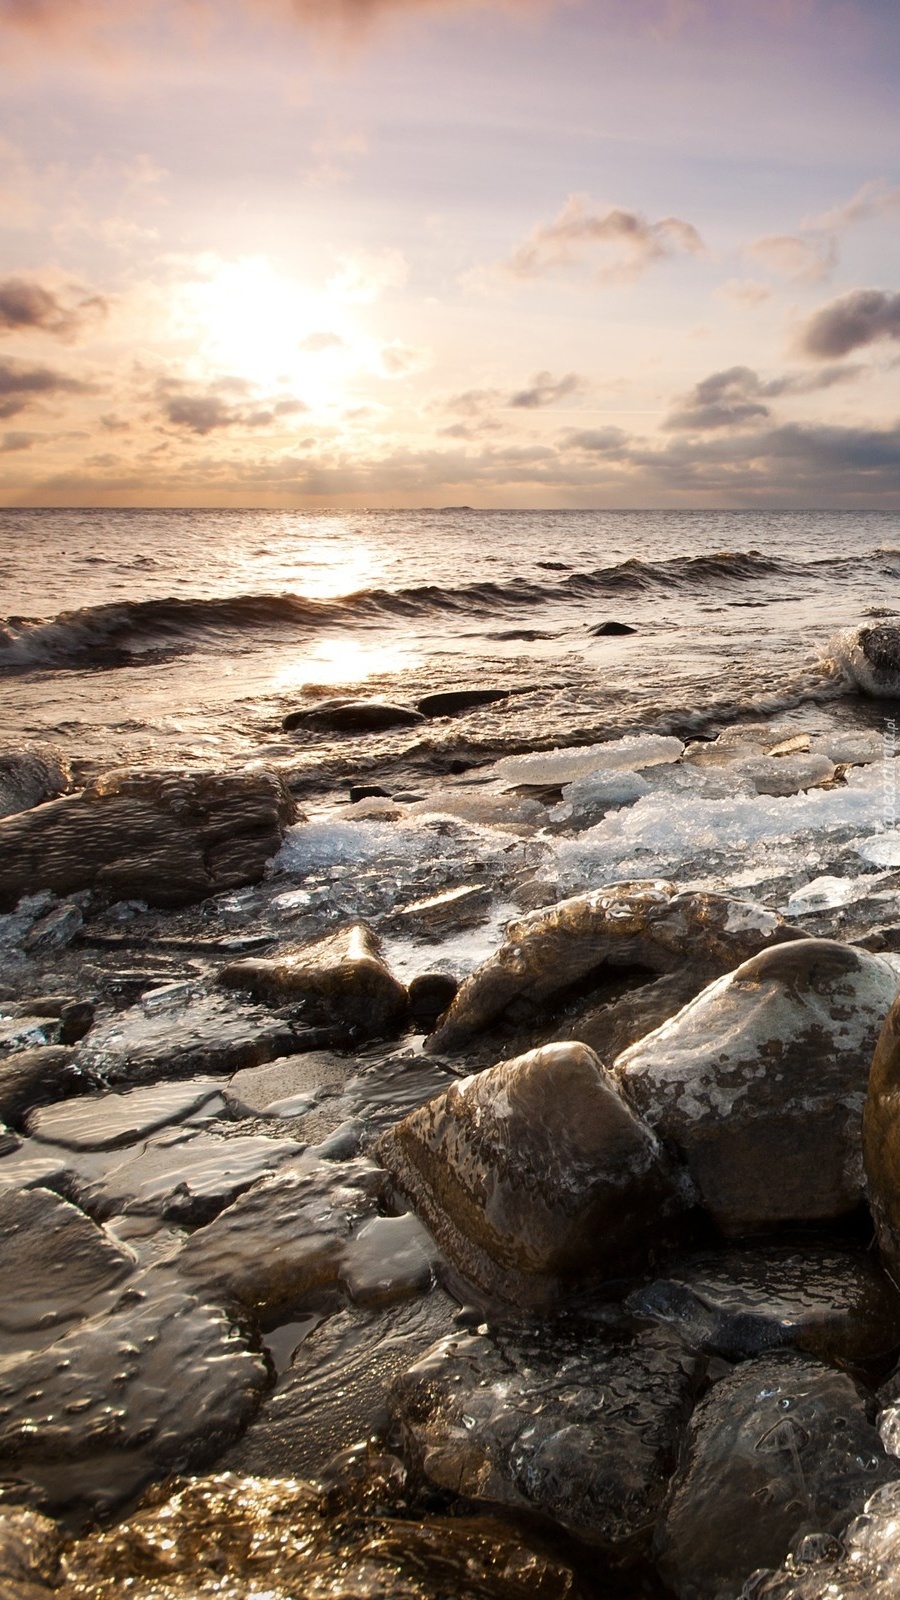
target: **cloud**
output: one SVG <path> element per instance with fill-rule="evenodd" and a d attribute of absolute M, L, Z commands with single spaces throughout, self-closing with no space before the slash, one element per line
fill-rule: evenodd
<path fill-rule="evenodd" d="M 41 399 L 64 393 L 84 393 L 90 391 L 91 385 L 46 367 L 27 366 L 23 363 L 11 360 L 0 360 L 0 420 L 16 415 Z"/>
<path fill-rule="evenodd" d="M 653 265 L 679 253 L 702 254 L 706 248 L 694 225 L 674 216 L 651 222 L 639 213 L 621 208 L 597 209 L 585 194 L 570 195 L 555 221 L 539 226 L 503 266 L 506 273 L 521 279 L 540 277 L 565 267 L 593 264 L 594 274 L 600 281 L 627 282 L 635 279 Z"/>
<path fill-rule="evenodd" d="M 192 388 L 181 379 L 161 379 L 155 388 L 161 414 L 171 427 L 184 432 L 201 436 L 232 427 L 250 429 L 266 427 L 309 409 L 304 402 L 290 396 L 281 396 L 264 403 L 257 402 L 250 395 L 251 386 L 243 379 L 227 377 L 215 381 L 204 389 Z"/>
<path fill-rule="evenodd" d="M 324 330 L 312 333 L 302 340 L 298 347 L 303 352 L 313 354 L 319 354 L 329 350 L 335 350 L 345 348 L 345 340 L 339 335 L 333 332 Z"/>
<path fill-rule="evenodd" d="M 772 412 L 765 400 L 793 394 L 807 394 L 853 380 L 861 370 L 858 366 L 829 367 L 815 374 L 789 374 L 763 381 L 754 370 L 744 366 L 735 366 L 712 374 L 698 383 L 662 423 L 664 430 L 678 432 L 706 432 L 725 428 L 739 429 L 760 424 L 770 418 Z"/>
<path fill-rule="evenodd" d="M 833 359 L 882 340 L 900 340 L 900 294 L 874 289 L 862 289 L 849 292 L 815 312 L 801 328 L 797 344 L 801 352 L 816 359 Z"/>
<path fill-rule="evenodd" d="M 100 295 L 85 296 L 67 305 L 56 292 L 45 287 L 36 280 L 13 276 L 0 281 L 0 334 L 27 331 L 40 331 L 66 341 L 75 339 L 87 322 L 106 315 L 107 303 Z"/>
<path fill-rule="evenodd" d="M 583 393 L 587 386 L 586 380 L 573 372 L 557 379 L 548 371 L 540 371 L 527 387 L 512 394 L 505 403 L 511 408 L 531 410 L 550 406 L 571 395 Z"/>
<path fill-rule="evenodd" d="M 848 202 L 806 222 L 804 226 L 811 229 L 839 231 L 856 224 L 885 216 L 900 215 L 900 186 L 891 186 L 882 178 L 865 183 Z"/>
<path fill-rule="evenodd" d="M 0 454 L 20 453 L 29 450 L 39 437 L 38 435 L 24 432 L 7 431 L 0 441 Z"/>
<path fill-rule="evenodd" d="M 837 245 L 834 239 L 826 236 L 773 235 L 758 239 L 748 246 L 746 253 L 773 273 L 788 280 L 807 283 L 821 282 L 831 273 L 838 259 Z"/>

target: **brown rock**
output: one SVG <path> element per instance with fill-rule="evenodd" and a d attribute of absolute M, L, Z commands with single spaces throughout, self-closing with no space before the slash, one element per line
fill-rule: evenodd
<path fill-rule="evenodd" d="M 900 1273 L 900 998 L 891 1007 L 878 1040 L 870 1072 L 863 1121 L 863 1154 L 869 1202 L 874 1217 L 880 1250 L 890 1270 L 895 1277 Z"/>
<path fill-rule="evenodd" d="M 379 940 L 369 927 L 360 923 L 306 945 L 289 948 L 273 959 L 250 959 L 229 964 L 218 976 L 227 987 L 243 989 L 271 1004 L 303 1003 L 304 1019 L 314 1023 L 341 1024 L 371 1037 L 381 1034 L 404 1018 L 408 1008 L 408 993 L 381 958 Z"/>
<path fill-rule="evenodd" d="M 17 1127 L 28 1110 L 35 1106 L 65 1099 L 94 1087 L 95 1079 L 76 1062 L 73 1049 L 52 1045 L 24 1050 L 0 1060 L 0 1118 Z"/>
<path fill-rule="evenodd" d="M 374 700 L 339 701 L 329 700 L 312 707 L 289 713 L 283 718 L 282 727 L 286 732 L 305 727 L 316 730 L 340 732 L 365 732 L 382 731 L 395 727 L 416 725 L 426 720 L 422 714 L 409 708 Z"/>

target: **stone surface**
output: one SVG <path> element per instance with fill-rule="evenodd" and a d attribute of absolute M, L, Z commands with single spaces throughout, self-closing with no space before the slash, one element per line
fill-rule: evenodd
<path fill-rule="evenodd" d="M 437 1052 L 458 1050 L 511 1012 L 515 1017 L 562 1003 L 574 986 L 592 979 L 597 986 L 621 969 L 642 970 L 645 980 L 686 967 L 698 986 L 770 945 L 803 936 L 775 914 L 754 905 L 711 894 L 677 891 L 672 884 L 653 882 L 619 885 L 579 895 L 531 913 L 508 925 L 502 947 L 465 980 L 427 1047 Z"/>
<path fill-rule="evenodd" d="M 0 1117 L 14 1126 L 21 1126 L 24 1115 L 33 1107 L 48 1102 L 60 1101 L 94 1087 L 95 1078 L 79 1065 L 72 1050 L 62 1046 L 46 1046 L 22 1051 L 0 1060 Z"/>
<path fill-rule="evenodd" d="M 154 906 L 179 907 L 260 879 L 267 861 L 278 851 L 286 826 L 295 819 L 295 803 L 280 777 L 268 772 L 211 773 L 141 772 L 124 769 L 107 774 L 83 791 L 0 821 L 0 910 L 10 910 L 22 896 L 40 888 L 65 896 L 87 888 L 108 899 L 141 899 Z"/>
<path fill-rule="evenodd" d="M 428 1481 L 466 1497 L 543 1515 L 585 1540 L 622 1555 L 633 1555 L 647 1544 L 691 1410 L 703 1364 L 666 1335 L 652 1333 L 626 1346 L 607 1343 L 585 1324 L 569 1323 L 538 1330 L 450 1336 L 435 1347 L 393 1384 L 392 1408 L 403 1429 L 408 1458 Z"/>
<path fill-rule="evenodd" d="M 55 1522 L 37 1513 L 11 1506 L 0 1509 L 0 1590 L 5 1600 L 44 1600 L 56 1591 L 56 1587 L 62 1576 L 60 1559 L 62 1543 L 61 1532 Z"/>
<path fill-rule="evenodd" d="M 378 938 L 365 924 L 360 923 L 307 944 L 284 951 L 277 958 L 237 961 L 222 969 L 219 980 L 227 987 L 247 990 L 256 997 L 275 1004 L 301 1003 L 305 1020 L 315 1023 L 341 1024 L 365 1036 L 379 1035 L 401 1021 L 408 1009 L 408 993 L 382 960 Z"/>
<path fill-rule="evenodd" d="M 493 688 L 442 691 L 425 696 L 416 702 L 416 708 L 424 717 L 440 717 L 449 716 L 508 699 L 512 691 L 508 689 Z"/>
<path fill-rule="evenodd" d="M 347 732 L 372 732 L 419 724 L 425 720 L 422 714 L 409 708 L 375 700 L 328 700 L 287 714 L 282 721 L 284 731 L 307 728 L 314 731 Z"/>
<path fill-rule="evenodd" d="M 298 1115 L 325 1099 L 340 1095 L 356 1067 L 356 1059 L 318 1051 L 312 1051 L 241 1071 L 228 1080 L 223 1089 L 224 1098 L 238 1116 L 256 1115 L 277 1116 Z"/>
<path fill-rule="evenodd" d="M 376 1152 L 420 1213 L 453 1264 L 486 1292 L 525 1306 L 552 1303 L 562 1284 L 590 1277 L 623 1276 L 629 1260 L 645 1248 L 644 1235 L 680 1205 L 669 1166 L 654 1135 L 631 1110 L 592 1051 L 577 1043 L 559 1043 L 504 1063 L 450 1087 L 381 1136 Z"/>
<path fill-rule="evenodd" d="M 95 1027 L 77 1050 L 76 1061 L 84 1071 L 107 1083 L 153 1084 L 161 1079 L 192 1078 L 209 1074 L 231 1075 L 244 1068 L 254 1067 L 303 1049 L 303 1035 L 287 1021 L 274 1017 L 263 1008 L 242 1004 L 222 994 L 188 993 L 157 1012 L 140 1003 Z"/>
<path fill-rule="evenodd" d="M 872 1211 L 881 1253 L 895 1277 L 900 1273 L 900 998 L 890 1008 L 879 1037 L 872 1062 L 863 1119 L 863 1154 L 869 1204 Z"/>
<path fill-rule="evenodd" d="M 359 1305 L 377 1305 L 405 1299 L 428 1290 L 434 1282 L 434 1272 L 439 1255 L 433 1239 L 414 1214 L 408 1213 L 397 1217 L 377 1216 L 365 1222 L 348 1243 L 344 1252 L 339 1281 L 346 1293 Z"/>
<path fill-rule="evenodd" d="M 838 1534 L 878 1485 L 900 1477 L 900 1464 L 885 1455 L 875 1427 L 868 1421 L 864 1396 L 850 1377 L 810 1358 L 784 1354 L 747 1361 L 715 1386 L 694 1412 L 681 1465 L 672 1482 L 656 1540 L 660 1571 L 680 1600 L 735 1600 L 748 1576 L 758 1568 L 778 1566 L 795 1542 L 807 1534 Z"/>
<path fill-rule="evenodd" d="M 99 1176 L 78 1176 L 72 1185 L 75 1200 L 94 1215 L 105 1219 L 118 1212 L 154 1216 L 194 1226 L 207 1223 L 243 1191 L 300 1153 L 303 1146 L 291 1140 L 249 1136 L 223 1137 L 178 1129 L 153 1136 L 121 1162 L 108 1168 Z"/>
<path fill-rule="evenodd" d="M 196 1470 L 214 1458 L 246 1425 L 269 1381 L 265 1363 L 222 1312 L 199 1303 L 192 1295 L 172 1292 L 152 1297 L 128 1290 L 113 1313 L 87 1321 L 42 1352 L 8 1357 L 0 1362 L 0 1466 L 4 1480 L 17 1482 L 39 1508 L 72 1507 L 101 1514 L 128 1499 L 147 1482 L 171 1472 Z"/>
<path fill-rule="evenodd" d="M 180 1082 L 90 1096 L 81 1096 L 76 1100 L 32 1111 L 26 1118 L 26 1130 L 33 1138 L 75 1150 L 110 1150 L 137 1142 L 163 1127 L 181 1122 L 205 1108 L 208 1114 L 214 1114 L 213 1103 L 224 1109 L 219 1082 L 214 1079 L 194 1079 Z"/>
<path fill-rule="evenodd" d="M 588 631 L 591 635 L 597 637 L 620 636 L 634 635 L 638 630 L 630 625 L 614 620 L 609 620 L 591 627 Z"/>
<path fill-rule="evenodd" d="M 812 1535 L 801 1541 L 780 1571 L 761 1571 L 748 1581 L 745 1591 L 746 1600 L 895 1600 L 900 1590 L 900 1484 L 888 1484 L 876 1491 L 838 1539 L 827 1535 Z"/>
<path fill-rule="evenodd" d="M 408 985 L 410 1012 L 414 1026 L 430 1032 L 454 998 L 459 988 L 459 981 L 452 975 L 440 972 L 417 974 Z"/>
<path fill-rule="evenodd" d="M 87 1314 L 93 1300 L 122 1282 L 134 1268 L 135 1257 L 73 1205 L 40 1187 L 34 1189 L 0 1192 L 0 1329 L 11 1334 L 69 1321 Z"/>
<path fill-rule="evenodd" d="M 686 1163 L 705 1209 L 723 1233 L 750 1234 L 784 1222 L 833 1219 L 856 1208 L 862 1198 L 861 1119 L 874 1043 L 900 984 L 898 973 L 883 959 L 833 941 L 809 939 L 765 951 L 710 986 L 671 1020 L 623 1053 L 612 1068 L 628 1099 Z"/>
<path fill-rule="evenodd" d="M 736 1360 L 787 1345 L 835 1362 L 867 1362 L 886 1356 L 900 1344 L 900 1295 L 869 1253 L 820 1247 L 784 1247 L 706 1252 L 667 1261 L 659 1276 L 630 1295 L 625 1306 L 637 1317 L 651 1317 L 675 1328 L 688 1345 Z"/>
<path fill-rule="evenodd" d="M 61 752 L 48 747 L 19 746 L 0 749 L 0 818 L 22 812 L 65 793 L 71 785 L 71 770 L 67 759 Z"/>

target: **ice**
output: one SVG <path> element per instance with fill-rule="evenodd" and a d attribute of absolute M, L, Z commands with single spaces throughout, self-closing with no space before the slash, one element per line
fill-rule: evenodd
<path fill-rule="evenodd" d="M 889 832 L 862 840 L 856 846 L 859 855 L 865 860 L 882 867 L 900 867 L 900 831 L 894 829 Z"/>
<path fill-rule="evenodd" d="M 834 764 L 825 755 L 796 753 L 779 757 L 760 755 L 746 756 L 736 762 L 733 771 L 740 777 L 748 779 L 760 794 L 782 796 L 796 793 L 832 779 L 835 774 Z"/>
<path fill-rule="evenodd" d="M 545 808 L 535 799 L 477 790 L 444 788 L 425 800 L 411 804 L 406 809 L 411 815 L 449 815 L 484 826 L 517 827 L 521 825 L 540 825 L 546 818 Z"/>
<path fill-rule="evenodd" d="M 816 878 L 793 892 L 780 910 L 787 917 L 807 915 L 848 904 L 869 894 L 874 883 L 880 880 L 878 875 L 855 878 L 842 878 L 825 875 Z"/>
<path fill-rule="evenodd" d="M 492 769 L 494 776 L 510 785 L 566 785 L 593 772 L 630 771 L 655 764 L 679 760 L 684 748 L 680 740 L 673 737 L 648 734 L 641 736 L 632 736 L 592 745 L 506 757 L 496 763 Z"/>
<path fill-rule="evenodd" d="M 551 820 L 559 822 L 569 819 L 576 820 L 600 815 L 611 808 L 631 804 L 651 791 L 651 784 L 634 770 L 602 771 L 590 773 L 563 787 L 563 801 L 550 812 Z"/>
<path fill-rule="evenodd" d="M 814 752 L 822 754 L 834 763 L 856 765 L 861 765 L 881 760 L 884 754 L 885 740 L 873 731 L 859 734 L 836 732 L 816 739 L 811 748 Z"/>

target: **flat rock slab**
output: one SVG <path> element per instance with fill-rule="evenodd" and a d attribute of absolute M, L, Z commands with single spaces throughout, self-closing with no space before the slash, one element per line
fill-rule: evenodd
<path fill-rule="evenodd" d="M 220 994 L 189 994 L 156 1011 L 136 1004 L 93 1030 L 76 1052 L 76 1063 L 85 1072 L 106 1083 L 150 1084 L 163 1079 L 190 1078 L 212 1074 L 228 1075 L 299 1051 L 302 1042 L 289 1023 L 275 1018 L 262 1008 L 241 1004 Z"/>
<path fill-rule="evenodd" d="M 0 1191 L 0 1330 L 16 1333 L 84 1316 L 96 1297 L 114 1288 L 133 1270 L 136 1258 L 76 1207 L 44 1189 Z"/>
<path fill-rule="evenodd" d="M 137 1152 L 99 1177 L 79 1176 L 74 1183 L 75 1199 L 94 1215 L 105 1218 L 121 1212 L 153 1216 L 194 1225 L 208 1222 L 240 1193 L 299 1154 L 303 1147 L 293 1141 L 247 1136 L 226 1138 L 179 1130 L 152 1137 Z"/>
<path fill-rule="evenodd" d="M 312 1051 L 243 1070 L 232 1077 L 222 1089 L 226 1101 L 239 1116 L 299 1116 L 323 1099 L 340 1095 L 357 1068 L 357 1060 L 320 1051 Z"/>
<path fill-rule="evenodd" d="M 392 1386 L 392 1412 L 402 1427 L 410 1460 L 428 1481 L 471 1499 L 491 1502 L 548 1517 L 582 1539 L 620 1555 L 633 1555 L 646 1546 L 678 1452 L 705 1364 L 663 1333 L 650 1333 L 625 1346 L 607 1343 L 587 1326 L 569 1324 L 528 1331 L 450 1336 L 436 1346 Z"/>
<path fill-rule="evenodd" d="M 815 1248 L 776 1247 L 756 1250 L 707 1252 L 668 1262 L 658 1278 L 630 1294 L 625 1307 L 638 1317 L 651 1317 L 675 1329 L 689 1346 L 737 1360 L 788 1345 L 833 1362 L 866 1362 L 887 1355 L 900 1344 L 900 1294 L 868 1252 Z"/>
<path fill-rule="evenodd" d="M 217 1116 L 224 1107 L 219 1081 L 212 1079 L 195 1079 L 185 1081 L 80 1098 L 60 1106 L 53 1106 L 33 1111 L 26 1120 L 27 1131 L 33 1138 L 74 1150 L 109 1150 L 134 1143 L 167 1125 L 179 1123 L 203 1111 L 207 1117 Z"/>
<path fill-rule="evenodd" d="M 0 820 L 0 910 L 11 910 L 22 896 L 46 888 L 63 897 L 86 888 L 110 900 L 137 898 L 160 907 L 179 907 L 261 879 L 268 860 L 276 854 L 287 826 L 296 818 L 295 804 L 281 777 L 264 771 L 232 773 L 143 772 L 123 770 L 108 773 L 82 792 Z"/>
<path fill-rule="evenodd" d="M 223 969 L 218 978 L 226 987 L 243 989 L 271 1004 L 302 1003 L 304 1019 L 313 1024 L 340 1024 L 365 1036 L 379 1035 L 406 1016 L 409 1001 L 405 987 L 395 978 L 381 957 L 378 938 L 367 925 L 359 923 L 337 933 L 285 951 L 274 959 L 250 959 L 233 963 Z"/>
<path fill-rule="evenodd" d="M 629 1101 L 686 1163 L 705 1209 L 724 1234 L 750 1234 L 787 1221 L 824 1221 L 854 1210 L 862 1198 L 861 1139 L 862 1112 L 875 1042 L 900 985 L 898 973 L 883 959 L 833 941 L 808 939 L 763 952 L 708 987 L 670 1021 L 619 1056 L 612 1069 Z"/>
<path fill-rule="evenodd" d="M 659 1570 L 681 1600 L 736 1600 L 746 1578 L 758 1568 L 778 1566 L 797 1540 L 808 1534 L 838 1534 L 877 1486 L 900 1477 L 900 1463 L 886 1456 L 860 1390 L 848 1375 L 800 1355 L 783 1354 L 746 1361 L 711 1390 L 694 1411 L 680 1468 L 673 1479 L 656 1538 Z"/>
<path fill-rule="evenodd" d="M 199 1303 L 192 1295 L 171 1292 L 150 1298 L 131 1290 L 114 1313 L 88 1321 L 39 1354 L 10 1357 L 0 1362 L 0 1462 L 4 1478 L 24 1484 L 34 1505 L 49 1509 L 73 1507 L 99 1514 L 129 1498 L 147 1482 L 171 1472 L 196 1470 L 211 1460 L 239 1433 L 255 1410 L 269 1381 L 265 1363 L 221 1311 Z"/>
<path fill-rule="evenodd" d="M 426 1046 L 437 1053 L 458 1050 L 512 1011 L 545 1007 L 593 974 L 599 986 L 605 970 L 645 968 L 649 977 L 683 968 L 695 970 L 697 987 L 768 946 L 803 936 L 771 911 L 723 896 L 694 892 L 678 892 L 673 884 L 653 882 L 615 886 L 576 896 L 530 914 L 508 925 L 501 948 L 465 980 Z"/>
<path fill-rule="evenodd" d="M 179 1277 L 224 1303 L 235 1303 L 254 1312 L 265 1325 L 337 1287 L 349 1234 L 373 1214 L 385 1181 L 384 1174 L 366 1160 L 341 1164 L 301 1157 L 289 1170 L 251 1188 L 208 1225 L 194 1232 L 172 1264 Z"/>
<path fill-rule="evenodd" d="M 646 1249 L 645 1238 L 683 1204 L 667 1160 L 654 1134 L 631 1110 L 593 1052 L 582 1044 L 559 1042 L 457 1082 L 382 1135 L 375 1150 L 422 1217 L 449 1259 L 465 1276 L 489 1294 L 523 1306 L 552 1305 L 563 1284 L 591 1278 L 623 1276 Z"/>

